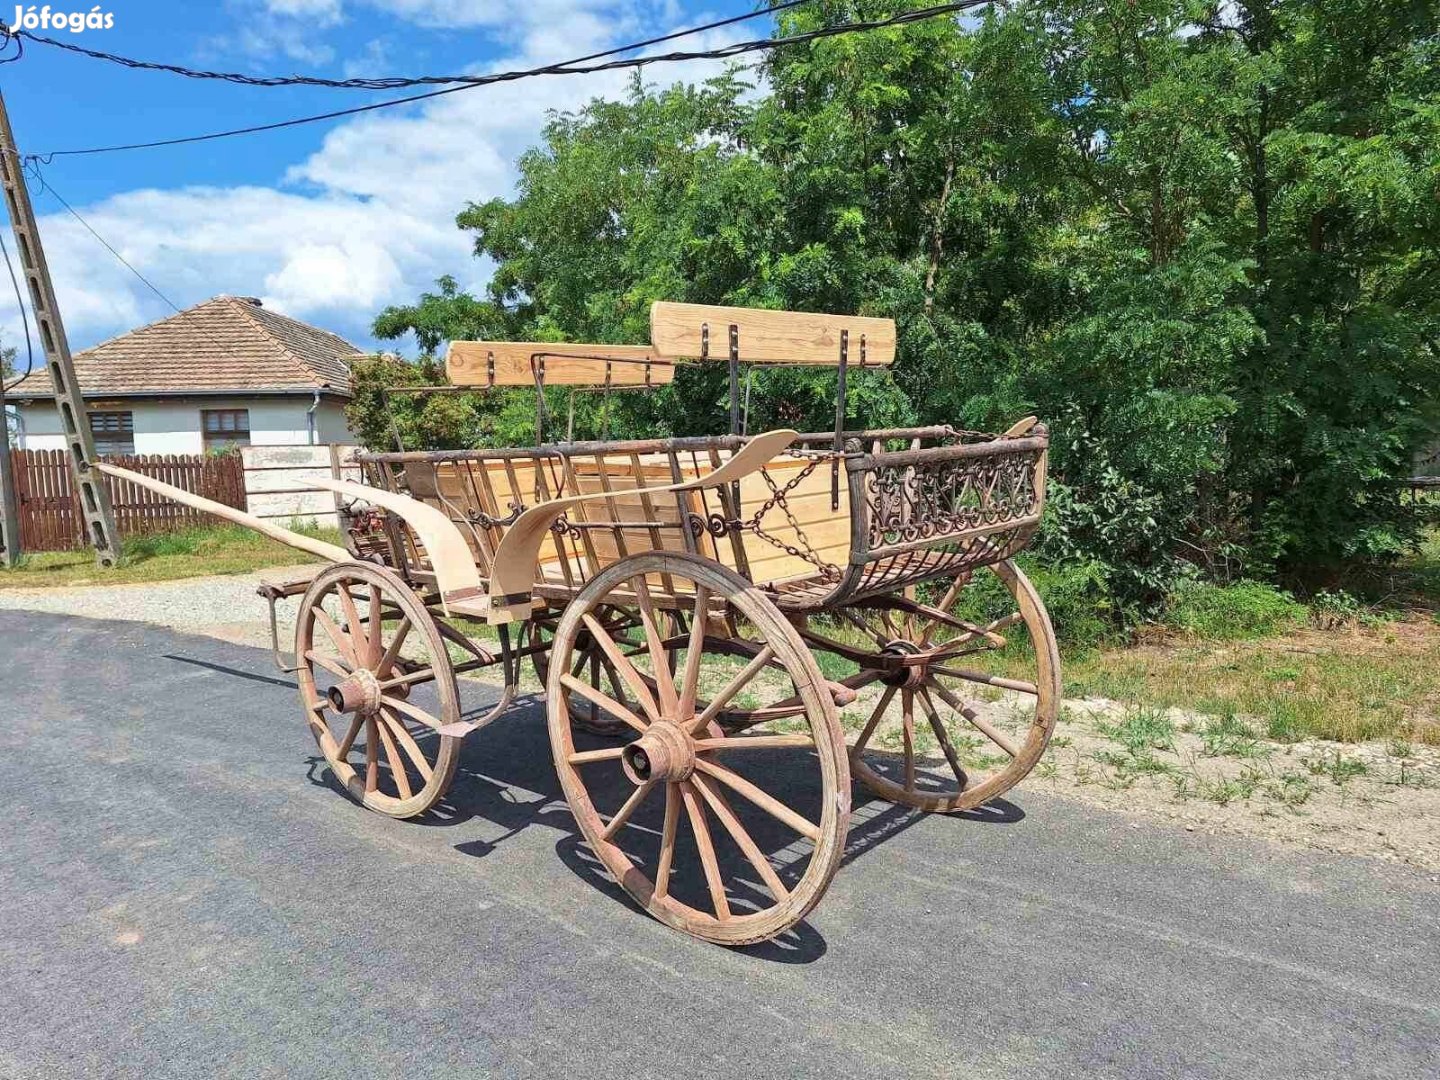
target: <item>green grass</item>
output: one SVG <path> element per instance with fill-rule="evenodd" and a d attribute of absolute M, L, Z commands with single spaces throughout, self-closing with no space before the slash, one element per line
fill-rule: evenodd
<path fill-rule="evenodd" d="M 241 574 L 272 566 L 291 565 L 319 561 L 315 557 L 259 535 L 252 530 L 236 525 L 219 526 L 128 538 L 124 541 L 121 564 L 109 570 L 97 568 L 91 549 L 63 552 L 38 552 L 25 556 L 17 567 L 0 570 L 0 589 L 141 583 L 180 579 L 194 576 Z M 341 542 L 338 530 L 303 527 L 295 530 L 334 543 Z"/>
<path fill-rule="evenodd" d="M 1169 627 L 1192 636 L 1209 640 L 1239 640 L 1270 636 L 1302 624 L 1306 617 L 1306 608 L 1287 593 L 1259 582 L 1241 582 L 1224 586 L 1200 582 L 1185 582 L 1167 598 L 1163 622 Z"/>

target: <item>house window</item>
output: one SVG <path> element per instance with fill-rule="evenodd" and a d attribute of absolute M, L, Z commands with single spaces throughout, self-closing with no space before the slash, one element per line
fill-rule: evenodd
<path fill-rule="evenodd" d="M 202 410 L 204 445 L 207 451 L 250 445 L 249 415 L 247 409 L 218 409 L 216 410 Z"/>
<path fill-rule="evenodd" d="M 96 455 L 131 455 L 135 454 L 133 427 L 133 413 L 128 411 L 122 412 L 88 412 L 89 422 Z"/>

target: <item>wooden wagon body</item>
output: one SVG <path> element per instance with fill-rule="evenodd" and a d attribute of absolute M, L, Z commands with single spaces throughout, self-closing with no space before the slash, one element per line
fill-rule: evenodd
<path fill-rule="evenodd" d="M 299 595 L 293 663 L 276 659 L 297 677 L 305 718 L 337 781 L 366 807 L 399 818 L 434 812 L 460 765 L 462 741 L 511 709 L 528 660 L 543 686 L 548 735 L 562 791 L 596 863 L 644 909 L 676 929 L 725 945 L 758 942 L 789 931 L 822 897 L 844 854 L 852 777 L 881 798 L 931 812 L 973 809 L 1005 793 L 1030 771 L 1047 745 L 1059 705 L 1059 661 L 1044 604 L 1012 560 L 1038 529 L 1044 505 L 1047 431 L 1031 417 L 996 435 L 940 427 L 845 431 L 846 373 L 892 360 L 895 328 L 887 320 L 656 304 L 650 346 L 454 342 L 447 366 L 456 387 L 520 385 L 557 386 L 647 389 L 671 381 L 677 359 L 729 364 L 732 433 L 743 427 L 739 378 L 742 363 L 825 363 L 839 368 L 836 430 L 804 436 L 792 431 L 651 440 L 547 443 L 528 448 L 359 454 L 366 482 L 315 480 L 344 504 L 345 549 L 168 488 L 161 493 L 252 526 L 331 561 L 316 574 L 261 588 L 272 605 Z M 499 673 L 499 697 L 467 712 L 456 675 Z"/>
<path fill-rule="evenodd" d="M 1021 434 L 1003 437 L 939 427 L 844 433 L 844 451 L 826 448 L 830 433 L 798 436 L 792 447 L 731 485 L 653 491 L 699 480 L 721 466 L 748 440 L 740 436 L 562 444 L 526 449 L 361 454 L 358 458 L 372 486 L 418 499 L 441 510 L 466 540 L 482 578 L 487 579 L 508 525 L 527 508 L 569 495 L 604 496 L 578 505 L 557 523 L 539 551 L 533 592 L 541 599 L 562 602 L 615 560 L 644 550 L 689 552 L 735 570 L 766 591 L 783 611 L 813 612 L 896 592 L 931 578 L 949 577 L 1010 558 L 1026 546 L 1042 519 L 1047 434 L 1038 424 Z M 398 528 L 383 537 L 387 560 L 419 581 L 436 580 L 422 541 L 413 530 Z M 358 540 L 373 549 L 380 536 Z"/>

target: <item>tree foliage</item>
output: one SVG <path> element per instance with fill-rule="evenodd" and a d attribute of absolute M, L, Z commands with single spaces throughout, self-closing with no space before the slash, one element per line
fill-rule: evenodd
<path fill-rule="evenodd" d="M 649 303 L 666 299 L 878 314 L 897 319 L 902 347 L 894 371 L 852 381 L 851 422 L 876 426 L 915 420 L 996 429 L 1033 410 L 1053 425 L 1054 511 L 1041 547 L 1055 560 L 1092 565 L 1124 604 L 1148 604 L 1183 574 L 1323 576 L 1346 558 L 1394 556 L 1411 537 L 1388 478 L 1404 474 L 1440 409 L 1440 38 L 1433 0 L 1023 0 L 970 21 L 933 20 L 908 27 L 832 38 L 769 54 L 760 93 L 738 75 L 660 90 L 635 82 L 626 96 L 555 117 L 521 162 L 515 196 L 468 206 L 457 219 L 495 269 L 482 300 L 462 294 L 449 279 L 413 307 L 383 312 L 375 332 L 389 338 L 413 329 L 427 354 L 445 338 L 486 335 L 544 340 L 647 341 Z M 723 371 L 688 371 L 661 393 L 617 395 L 607 408 L 613 433 L 705 433 L 723 428 Z M 821 430 L 833 421 L 834 374 L 779 370 L 754 376 L 752 427 L 783 423 Z M 516 403 L 454 399 L 419 410 L 412 435 L 443 445 L 525 438 Z M 824 0 L 780 15 L 779 33 L 893 12 L 893 2 Z M 589 394 L 576 410 L 577 435 L 601 433 L 600 402 Z"/>

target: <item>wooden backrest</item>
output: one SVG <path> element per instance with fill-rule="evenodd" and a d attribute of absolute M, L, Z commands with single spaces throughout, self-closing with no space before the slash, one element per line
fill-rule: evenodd
<path fill-rule="evenodd" d="M 649 346 L 601 345 L 578 343 L 452 341 L 445 362 L 451 384 L 482 387 L 534 386 L 538 369 L 546 386 L 639 386 L 669 383 L 674 380 L 674 367 L 670 362 L 660 359 Z"/>
<path fill-rule="evenodd" d="M 892 364 L 895 354 L 896 332 L 893 320 L 877 318 L 663 302 L 656 302 L 651 309 L 652 344 L 655 355 L 675 359 L 729 360 L 730 327 L 737 328 L 740 361 L 818 365 L 839 365 L 842 331 L 848 331 L 847 365 L 859 366 L 863 359 L 865 366 Z M 708 351 L 702 344 L 708 330 Z"/>

